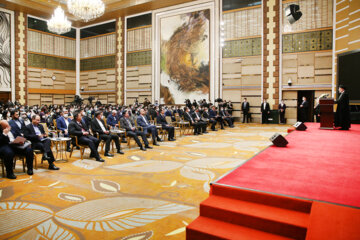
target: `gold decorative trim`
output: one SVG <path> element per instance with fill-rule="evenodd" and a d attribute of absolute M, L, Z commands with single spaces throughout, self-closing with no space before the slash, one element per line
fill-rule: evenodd
<path fill-rule="evenodd" d="M 25 62 L 25 57 L 26 53 L 24 48 L 25 46 L 25 28 L 26 30 L 25 22 L 25 18 L 23 12 L 20 12 L 18 17 L 19 25 L 18 23 L 19 35 L 18 33 L 19 39 L 18 43 L 19 48 L 18 52 L 19 56 L 19 68 L 18 66 L 19 74 L 19 86 L 20 90 L 19 91 L 19 95 L 20 99 L 19 100 L 20 104 L 24 104 L 26 103 L 25 98 L 26 93 L 25 90 Z"/>

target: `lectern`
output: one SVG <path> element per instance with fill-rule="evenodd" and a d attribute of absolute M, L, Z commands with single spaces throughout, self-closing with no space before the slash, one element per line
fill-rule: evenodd
<path fill-rule="evenodd" d="M 334 112 L 333 108 L 334 104 L 334 99 L 330 98 L 322 98 L 319 100 L 320 108 L 320 129 L 333 129 L 334 117 Z"/>

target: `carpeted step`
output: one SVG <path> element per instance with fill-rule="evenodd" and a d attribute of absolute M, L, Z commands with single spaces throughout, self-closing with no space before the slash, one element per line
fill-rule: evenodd
<path fill-rule="evenodd" d="M 245 201 L 257 203 L 272 206 L 291 210 L 296 211 L 307 213 L 311 212 L 312 201 L 310 201 L 282 196 L 278 195 L 270 194 L 264 192 L 248 190 L 239 188 L 229 187 L 218 184 L 211 184 L 211 195 L 215 195 Z"/>
<path fill-rule="evenodd" d="M 187 226 L 186 233 L 186 240 L 217 240 L 221 239 L 252 240 L 288 240 L 291 238 L 288 238 L 268 233 L 238 225 L 225 222 L 205 217 L 200 216 L 189 225 Z"/>
<path fill-rule="evenodd" d="M 306 236 L 309 218 L 309 214 L 305 213 L 282 208 L 246 201 L 214 195 L 212 195 L 200 204 L 200 216 L 214 219 L 250 228 L 295 239 L 305 239 Z"/>

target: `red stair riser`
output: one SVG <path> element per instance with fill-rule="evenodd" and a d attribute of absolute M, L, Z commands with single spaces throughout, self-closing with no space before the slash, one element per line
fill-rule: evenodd
<path fill-rule="evenodd" d="M 238 213 L 221 209 L 214 207 L 209 206 L 205 206 L 201 204 L 200 207 L 200 216 L 202 216 L 239 225 L 254 229 L 295 239 L 305 239 L 306 235 L 307 229 L 302 227 L 291 225 L 286 223 L 278 222 L 271 220 L 243 214 Z"/>
<path fill-rule="evenodd" d="M 235 188 L 226 187 L 213 184 L 211 186 L 211 193 L 214 195 L 220 196 L 252 202 L 287 209 L 306 213 L 310 213 L 311 209 L 312 201 L 309 201 L 279 196 L 272 195 L 270 194 L 241 189 Z"/>

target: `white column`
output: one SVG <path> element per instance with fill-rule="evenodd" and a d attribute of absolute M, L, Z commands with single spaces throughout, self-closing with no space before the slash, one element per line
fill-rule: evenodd
<path fill-rule="evenodd" d="M 76 95 L 79 95 L 80 97 L 80 30 L 78 27 L 76 30 Z"/>

